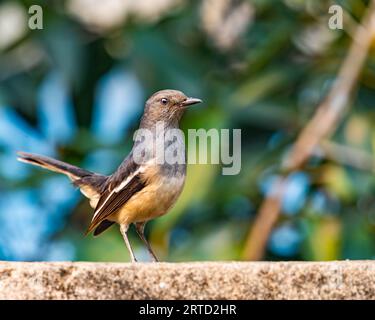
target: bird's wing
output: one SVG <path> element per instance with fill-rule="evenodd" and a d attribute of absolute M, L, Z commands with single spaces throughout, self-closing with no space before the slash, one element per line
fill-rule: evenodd
<path fill-rule="evenodd" d="M 95 235 L 93 236 L 97 236 L 99 235 L 105 231 L 115 223 L 115 222 L 107 220 L 103 220 L 95 229 L 93 234 Z"/>
<path fill-rule="evenodd" d="M 107 188 L 101 196 L 96 207 L 94 215 L 86 234 L 90 233 L 94 229 L 103 221 L 118 210 L 135 194 L 145 187 L 145 183 L 141 178 L 144 168 L 134 163 L 130 155 L 123 163 L 114 175 L 112 176 Z"/>

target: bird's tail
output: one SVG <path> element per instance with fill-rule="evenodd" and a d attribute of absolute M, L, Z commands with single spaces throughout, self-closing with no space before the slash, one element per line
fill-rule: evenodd
<path fill-rule="evenodd" d="M 17 152 L 18 160 L 22 162 L 32 164 L 56 172 L 61 173 L 66 175 L 73 181 L 83 178 L 83 177 L 93 175 L 94 173 L 66 163 L 52 158 L 35 154 L 21 152 Z"/>
<path fill-rule="evenodd" d="M 18 152 L 18 160 L 22 162 L 32 164 L 49 170 L 67 175 L 72 180 L 73 184 L 80 188 L 81 192 L 90 200 L 90 205 L 95 208 L 106 185 L 109 176 L 100 175 L 52 158 L 35 154 L 26 153 L 22 152 Z M 94 235 L 98 235 L 110 227 L 114 223 L 107 220 L 104 220 L 95 231 Z"/>
<path fill-rule="evenodd" d="M 18 152 L 18 160 L 22 162 L 32 164 L 56 172 L 61 173 L 68 176 L 71 180 L 73 184 L 80 188 L 81 191 L 88 199 L 89 197 L 91 206 L 95 208 L 104 187 L 108 178 L 107 176 L 97 174 L 92 172 L 69 164 L 52 158 L 35 154 L 20 152 Z"/>

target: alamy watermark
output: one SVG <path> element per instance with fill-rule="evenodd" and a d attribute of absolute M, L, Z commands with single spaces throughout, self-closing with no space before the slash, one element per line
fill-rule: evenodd
<path fill-rule="evenodd" d="M 337 4 L 329 6 L 328 13 L 331 15 L 328 21 L 328 27 L 333 30 L 341 30 L 344 28 L 343 23 L 343 14 L 344 12 L 342 6 Z M 30 16 L 29 18 L 28 25 L 31 30 L 43 29 L 43 8 L 39 5 L 30 5 L 28 12 Z"/>
<path fill-rule="evenodd" d="M 329 18 L 328 25 L 331 30 L 341 30 L 344 28 L 343 23 L 343 8 L 339 5 L 331 5 L 329 8 L 329 9 L 328 13 L 331 14 L 331 17 Z"/>
<path fill-rule="evenodd" d="M 168 128 L 163 121 L 157 123 L 152 129 L 146 129 L 142 128 L 137 130 L 134 135 L 133 160 L 138 164 L 144 164 L 152 161 L 161 165 L 165 164 L 169 165 L 182 164 L 223 164 L 222 175 L 236 175 L 240 173 L 241 169 L 241 129 L 211 129 L 207 130 L 203 129 L 188 129 L 187 138 L 182 130 L 174 128 Z M 185 149 L 186 145 L 188 150 L 187 157 L 185 155 Z"/>
<path fill-rule="evenodd" d="M 28 22 L 28 27 L 32 30 L 39 30 L 43 29 L 43 10 L 41 6 L 37 5 L 32 5 L 31 7 L 30 5 L 28 12 L 30 16 Z"/>

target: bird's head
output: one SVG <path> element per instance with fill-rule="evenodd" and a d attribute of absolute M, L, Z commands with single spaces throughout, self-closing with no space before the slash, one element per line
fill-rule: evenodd
<path fill-rule="evenodd" d="M 144 113 L 141 126 L 143 127 L 152 125 L 158 122 L 163 121 L 167 123 L 167 125 L 177 126 L 186 108 L 192 105 L 203 102 L 202 100 L 195 98 L 187 97 L 183 92 L 175 90 L 161 90 L 152 95 L 147 101 L 145 107 Z"/>

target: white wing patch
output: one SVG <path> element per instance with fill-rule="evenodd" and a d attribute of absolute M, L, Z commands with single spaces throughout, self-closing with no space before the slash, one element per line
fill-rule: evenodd
<path fill-rule="evenodd" d="M 132 178 L 138 174 L 142 173 L 145 171 L 145 167 L 140 167 L 140 168 L 126 178 L 122 183 L 112 190 L 103 203 L 95 212 L 93 217 L 92 220 L 93 221 L 98 214 L 103 208 L 107 202 L 111 197 L 114 193 L 117 193 L 124 189 L 129 182 L 130 182 Z"/>
<path fill-rule="evenodd" d="M 90 204 L 91 207 L 95 209 L 100 198 L 100 194 L 95 190 L 92 188 L 88 186 L 84 186 L 80 187 L 80 189 L 81 192 L 87 199 L 88 197 Z"/>

